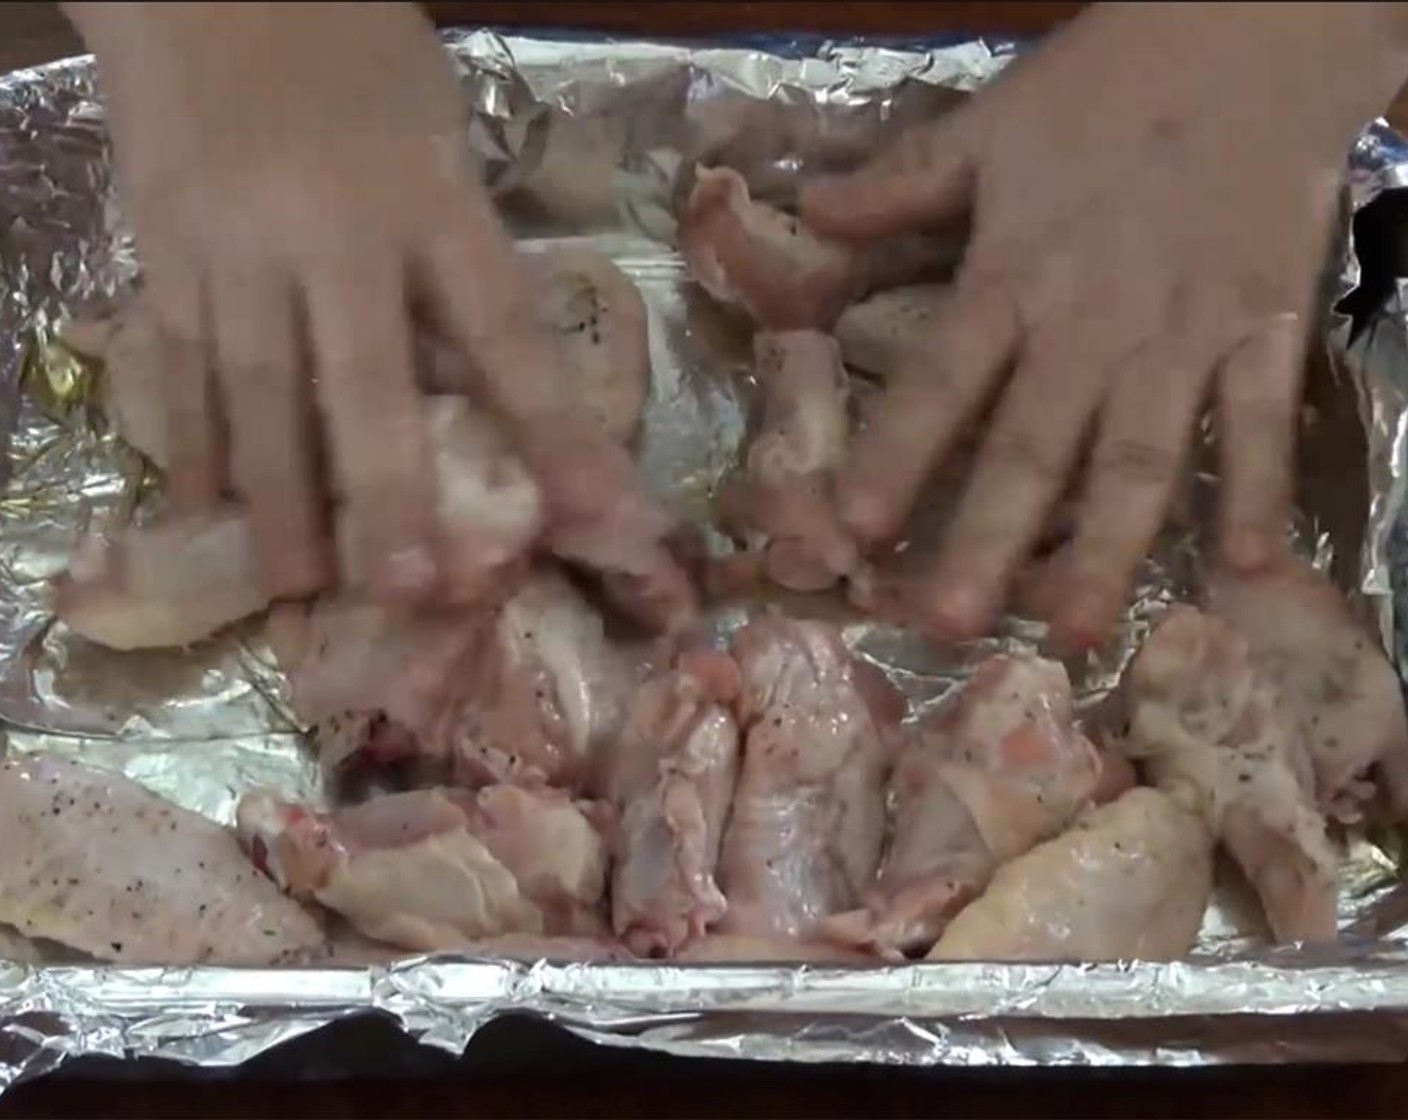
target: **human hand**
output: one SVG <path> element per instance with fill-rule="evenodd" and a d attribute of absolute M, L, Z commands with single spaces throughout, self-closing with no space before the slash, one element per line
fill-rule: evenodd
<path fill-rule="evenodd" d="M 501 422 L 543 488 L 551 542 L 565 557 L 601 567 L 657 622 L 688 603 L 689 587 L 661 545 L 668 524 L 638 487 L 630 459 L 579 409 L 556 348 L 533 314 L 525 267 L 501 228 L 464 143 L 463 107 L 453 68 L 428 24 L 409 4 L 214 4 L 70 4 L 66 8 L 98 57 L 114 140 L 116 169 L 144 263 L 144 301 L 160 322 L 162 379 L 171 421 L 169 491 L 177 509 L 203 509 L 232 491 L 249 509 L 268 591 L 279 597 L 307 596 L 335 579 L 384 597 L 420 598 L 437 592 L 432 458 L 413 369 L 413 316 L 459 349 L 471 394 Z M 348 532 L 348 570 L 336 574 L 328 536 L 329 497 L 341 505 L 338 521 Z"/>
<path fill-rule="evenodd" d="M 918 607 L 937 633 L 952 638 L 976 637 L 992 622 L 1049 514 L 1086 460 L 1074 541 L 1052 573 L 1053 633 L 1067 643 L 1093 645 L 1120 610 L 1135 568 L 1160 528 L 1209 389 L 1215 390 L 1222 476 L 1218 539 L 1229 563 L 1246 570 L 1270 562 L 1284 545 L 1303 357 L 1318 275 L 1328 248 L 1344 159 L 1357 128 L 1384 107 L 1406 73 L 1399 5 L 1100 4 L 955 113 L 913 132 L 852 177 L 812 187 L 803 197 L 803 216 L 819 232 L 861 240 L 929 227 L 972 214 L 973 236 L 950 298 L 868 419 L 842 486 L 843 515 L 860 538 L 872 546 L 897 535 L 929 474 L 991 401 L 997 401 L 964 496 Z"/>

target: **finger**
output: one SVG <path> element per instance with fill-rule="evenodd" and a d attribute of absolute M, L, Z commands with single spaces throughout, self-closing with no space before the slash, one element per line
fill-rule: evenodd
<path fill-rule="evenodd" d="M 1136 570 L 1161 528 L 1184 468 L 1188 448 L 1211 373 L 1212 360 L 1170 345 L 1144 347 L 1116 372 L 1117 380 L 1105 403 L 1091 454 L 1075 538 L 1051 576 L 1048 612 L 1055 640 L 1078 649 L 1097 644 L 1120 610 Z"/>
<path fill-rule="evenodd" d="M 313 263 L 305 279 L 305 295 L 317 374 L 317 397 L 329 436 L 329 459 L 336 490 L 342 499 L 338 532 L 350 581 L 388 598 L 417 598 L 431 591 L 437 575 L 433 551 L 434 483 L 427 436 L 412 367 L 412 352 L 401 253 L 389 246 L 340 254 Z"/>
<path fill-rule="evenodd" d="M 159 259 L 149 266 L 143 298 L 154 321 L 155 354 L 163 400 L 152 404 L 165 410 L 167 493 L 176 512 L 192 512 L 211 508 L 219 501 L 225 480 L 222 435 L 207 338 L 206 293 L 204 279 L 196 268 L 183 265 L 172 258 Z"/>
<path fill-rule="evenodd" d="M 1238 569 L 1249 570 L 1269 564 L 1286 546 L 1286 523 L 1292 499 L 1293 462 L 1305 347 L 1303 324 L 1297 316 L 1288 315 L 1275 318 L 1265 328 L 1244 340 L 1224 362 L 1218 376 L 1219 442 L 1222 485 L 1220 504 L 1220 539 L 1227 562 Z"/>
<path fill-rule="evenodd" d="M 319 592 L 331 578 L 317 484 L 315 449 L 316 431 L 297 327 L 296 292 L 291 278 L 227 271 L 214 275 L 212 289 L 218 373 L 229 427 L 230 466 L 234 487 L 246 504 L 251 518 L 265 589 L 273 598 L 303 598 Z"/>
<path fill-rule="evenodd" d="M 968 115 L 960 110 L 940 120 L 911 129 L 858 171 L 833 181 L 816 183 L 803 191 L 800 201 L 801 213 L 806 223 L 821 232 L 844 237 L 865 238 L 899 233 L 916 227 L 939 224 L 960 217 L 970 207 L 974 174 L 969 145 Z"/>
<path fill-rule="evenodd" d="M 1048 515 L 1063 493 L 1090 419 L 1097 405 L 1105 369 L 1090 359 L 1096 351 L 1054 347 L 1036 340 L 1034 362 L 1018 370 L 999 405 L 990 431 L 981 444 L 975 468 L 943 547 L 931 587 L 930 614 L 938 633 L 958 639 L 979 636 L 995 614 L 1012 579 L 1044 527 Z"/>
<path fill-rule="evenodd" d="M 988 398 L 992 384 L 1006 366 L 1017 343 L 1019 323 L 1014 306 L 1002 287 L 987 283 L 961 287 L 925 329 L 925 339 L 876 402 L 863 429 L 857 434 L 839 490 L 842 514 L 850 530 L 867 546 L 895 538 L 938 461 L 947 453 L 969 419 Z"/>
<path fill-rule="evenodd" d="M 444 335 L 454 341 L 478 377 L 477 392 L 504 423 L 517 449 L 541 486 L 552 527 L 552 545 L 559 555 L 591 566 L 607 576 L 607 585 L 626 607 L 652 625 L 677 626 L 695 611 L 691 585 L 665 545 L 671 522 L 640 487 L 630 456 L 607 436 L 580 404 L 578 387 L 562 365 L 561 355 L 532 309 L 526 268 L 479 192 L 461 211 L 461 220 L 427 241 L 422 264 L 428 285 L 427 300 Z"/>

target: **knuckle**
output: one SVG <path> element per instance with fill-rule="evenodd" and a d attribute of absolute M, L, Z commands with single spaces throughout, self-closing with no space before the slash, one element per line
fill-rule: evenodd
<path fill-rule="evenodd" d="M 1033 428 L 1015 425 L 994 427 L 983 447 L 982 454 L 991 464 L 1004 472 L 1045 478 L 1059 475 L 1064 469 L 1064 457 L 1052 448 L 1049 441 Z"/>
<path fill-rule="evenodd" d="M 1170 448 L 1145 439 L 1116 437 L 1108 440 L 1098 446 L 1092 460 L 1092 469 L 1098 475 L 1107 475 L 1123 481 L 1145 486 L 1164 486 L 1177 475 L 1181 457 Z"/>

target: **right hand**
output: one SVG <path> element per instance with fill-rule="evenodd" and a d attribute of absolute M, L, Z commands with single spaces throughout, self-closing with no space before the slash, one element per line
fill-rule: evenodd
<path fill-rule="evenodd" d="M 251 511 L 267 588 L 275 597 L 306 597 L 339 580 L 382 597 L 421 599 L 436 593 L 437 559 L 432 548 L 433 478 L 413 367 L 413 310 L 459 349 L 475 380 L 464 387 L 501 420 L 544 489 L 557 552 L 601 569 L 628 601 L 662 625 L 693 606 L 689 585 L 662 545 L 668 522 L 640 490 L 628 455 L 599 431 L 575 399 L 553 343 L 532 314 L 526 271 L 500 225 L 465 146 L 463 105 L 454 72 L 431 28 L 410 4 L 71 4 L 66 7 L 100 61 L 120 183 L 142 254 L 146 299 L 161 323 L 164 386 L 172 421 L 169 484 L 177 508 L 204 509 L 232 491 Z M 336 574 L 326 526 L 330 496 L 351 528 L 351 570 Z"/>
<path fill-rule="evenodd" d="M 1054 634 L 1072 646 L 1096 645 L 1121 613 L 1137 566 L 1164 522 L 1206 399 L 1216 400 L 1222 472 L 1218 532 L 1224 560 L 1246 572 L 1272 564 L 1284 547 L 1304 344 L 1339 195 L 1344 157 L 1359 126 L 1386 104 L 1405 73 L 1402 5 L 1096 4 L 954 113 L 900 138 L 891 150 L 846 179 L 813 187 L 802 199 L 805 219 L 823 233 L 865 241 L 968 219 L 973 232 L 949 300 L 924 331 L 910 365 L 894 376 L 856 443 L 842 490 L 843 517 L 859 539 L 873 546 L 896 538 L 934 469 L 990 409 L 976 462 L 940 555 L 918 594 L 917 614 L 944 638 L 974 638 L 990 629 L 1056 505 L 1075 482 L 1079 501 L 1075 539 L 1047 583 Z"/>

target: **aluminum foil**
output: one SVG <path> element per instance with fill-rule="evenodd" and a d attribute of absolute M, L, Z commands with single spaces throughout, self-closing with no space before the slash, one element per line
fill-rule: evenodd
<path fill-rule="evenodd" d="M 439 958 L 370 969 L 166 970 L 25 963 L 32 946 L 0 946 L 16 963 L 0 964 L 0 1082 L 7 1084 L 80 1055 L 147 1056 L 226 1067 L 347 1016 L 380 1011 L 427 1045 L 458 1053 L 485 1022 L 508 1011 L 533 1013 L 602 1043 L 687 1055 L 908 1064 L 1201 1064 L 1236 1061 L 1400 1059 L 1408 1052 L 1408 891 L 1400 886 L 1397 836 L 1355 837 L 1344 867 L 1343 945 L 1315 953 L 1265 949 L 1249 931 L 1234 891 L 1220 892 L 1194 958 L 1174 964 L 1068 965 L 925 964 L 895 967 L 550 964 Z M 112 655 L 74 640 L 47 616 L 44 589 L 81 527 L 140 508 L 151 482 L 84 404 L 92 373 L 55 338 L 64 316 L 112 303 L 136 278 L 136 259 L 112 187 L 105 132 L 89 59 L 76 59 L 0 78 L 0 430 L 6 438 L 0 513 L 0 713 L 9 751 L 65 751 L 122 771 L 175 801 L 226 822 L 241 791 L 265 783 L 314 801 L 322 794 L 255 623 L 196 652 Z M 937 47 L 771 41 L 711 47 L 474 33 L 448 36 L 473 113 L 469 137 L 510 224 L 528 247 L 579 237 L 607 250 L 640 285 L 650 309 L 654 380 L 639 458 L 649 483 L 693 513 L 734 458 L 750 399 L 747 343 L 698 295 L 669 245 L 672 207 L 687 169 L 701 157 L 738 167 L 758 195 L 785 203 L 805 176 L 855 164 L 901 124 L 943 111 L 1001 70 L 1016 48 L 982 40 Z M 1408 544 L 1402 511 L 1408 472 L 1408 290 L 1358 324 L 1333 309 L 1361 280 L 1349 243 L 1326 284 L 1325 360 L 1314 370 L 1304 435 L 1307 485 L 1294 529 L 1301 543 L 1377 620 L 1399 667 L 1408 665 Z M 1196 569 L 1198 536 L 1217 478 L 1198 474 L 1181 517 L 1146 563 L 1136 601 L 1109 647 L 1071 667 L 1084 707 L 1094 710 L 1143 634 L 1151 611 L 1186 592 Z M 920 710 L 943 696 L 992 645 L 1033 646 L 1041 628 L 1014 617 L 994 641 L 941 652 L 895 628 L 849 624 L 847 639 L 902 686 Z M 1382 124 L 1367 129 L 1351 158 L 1351 209 L 1408 182 L 1408 149 Z"/>

